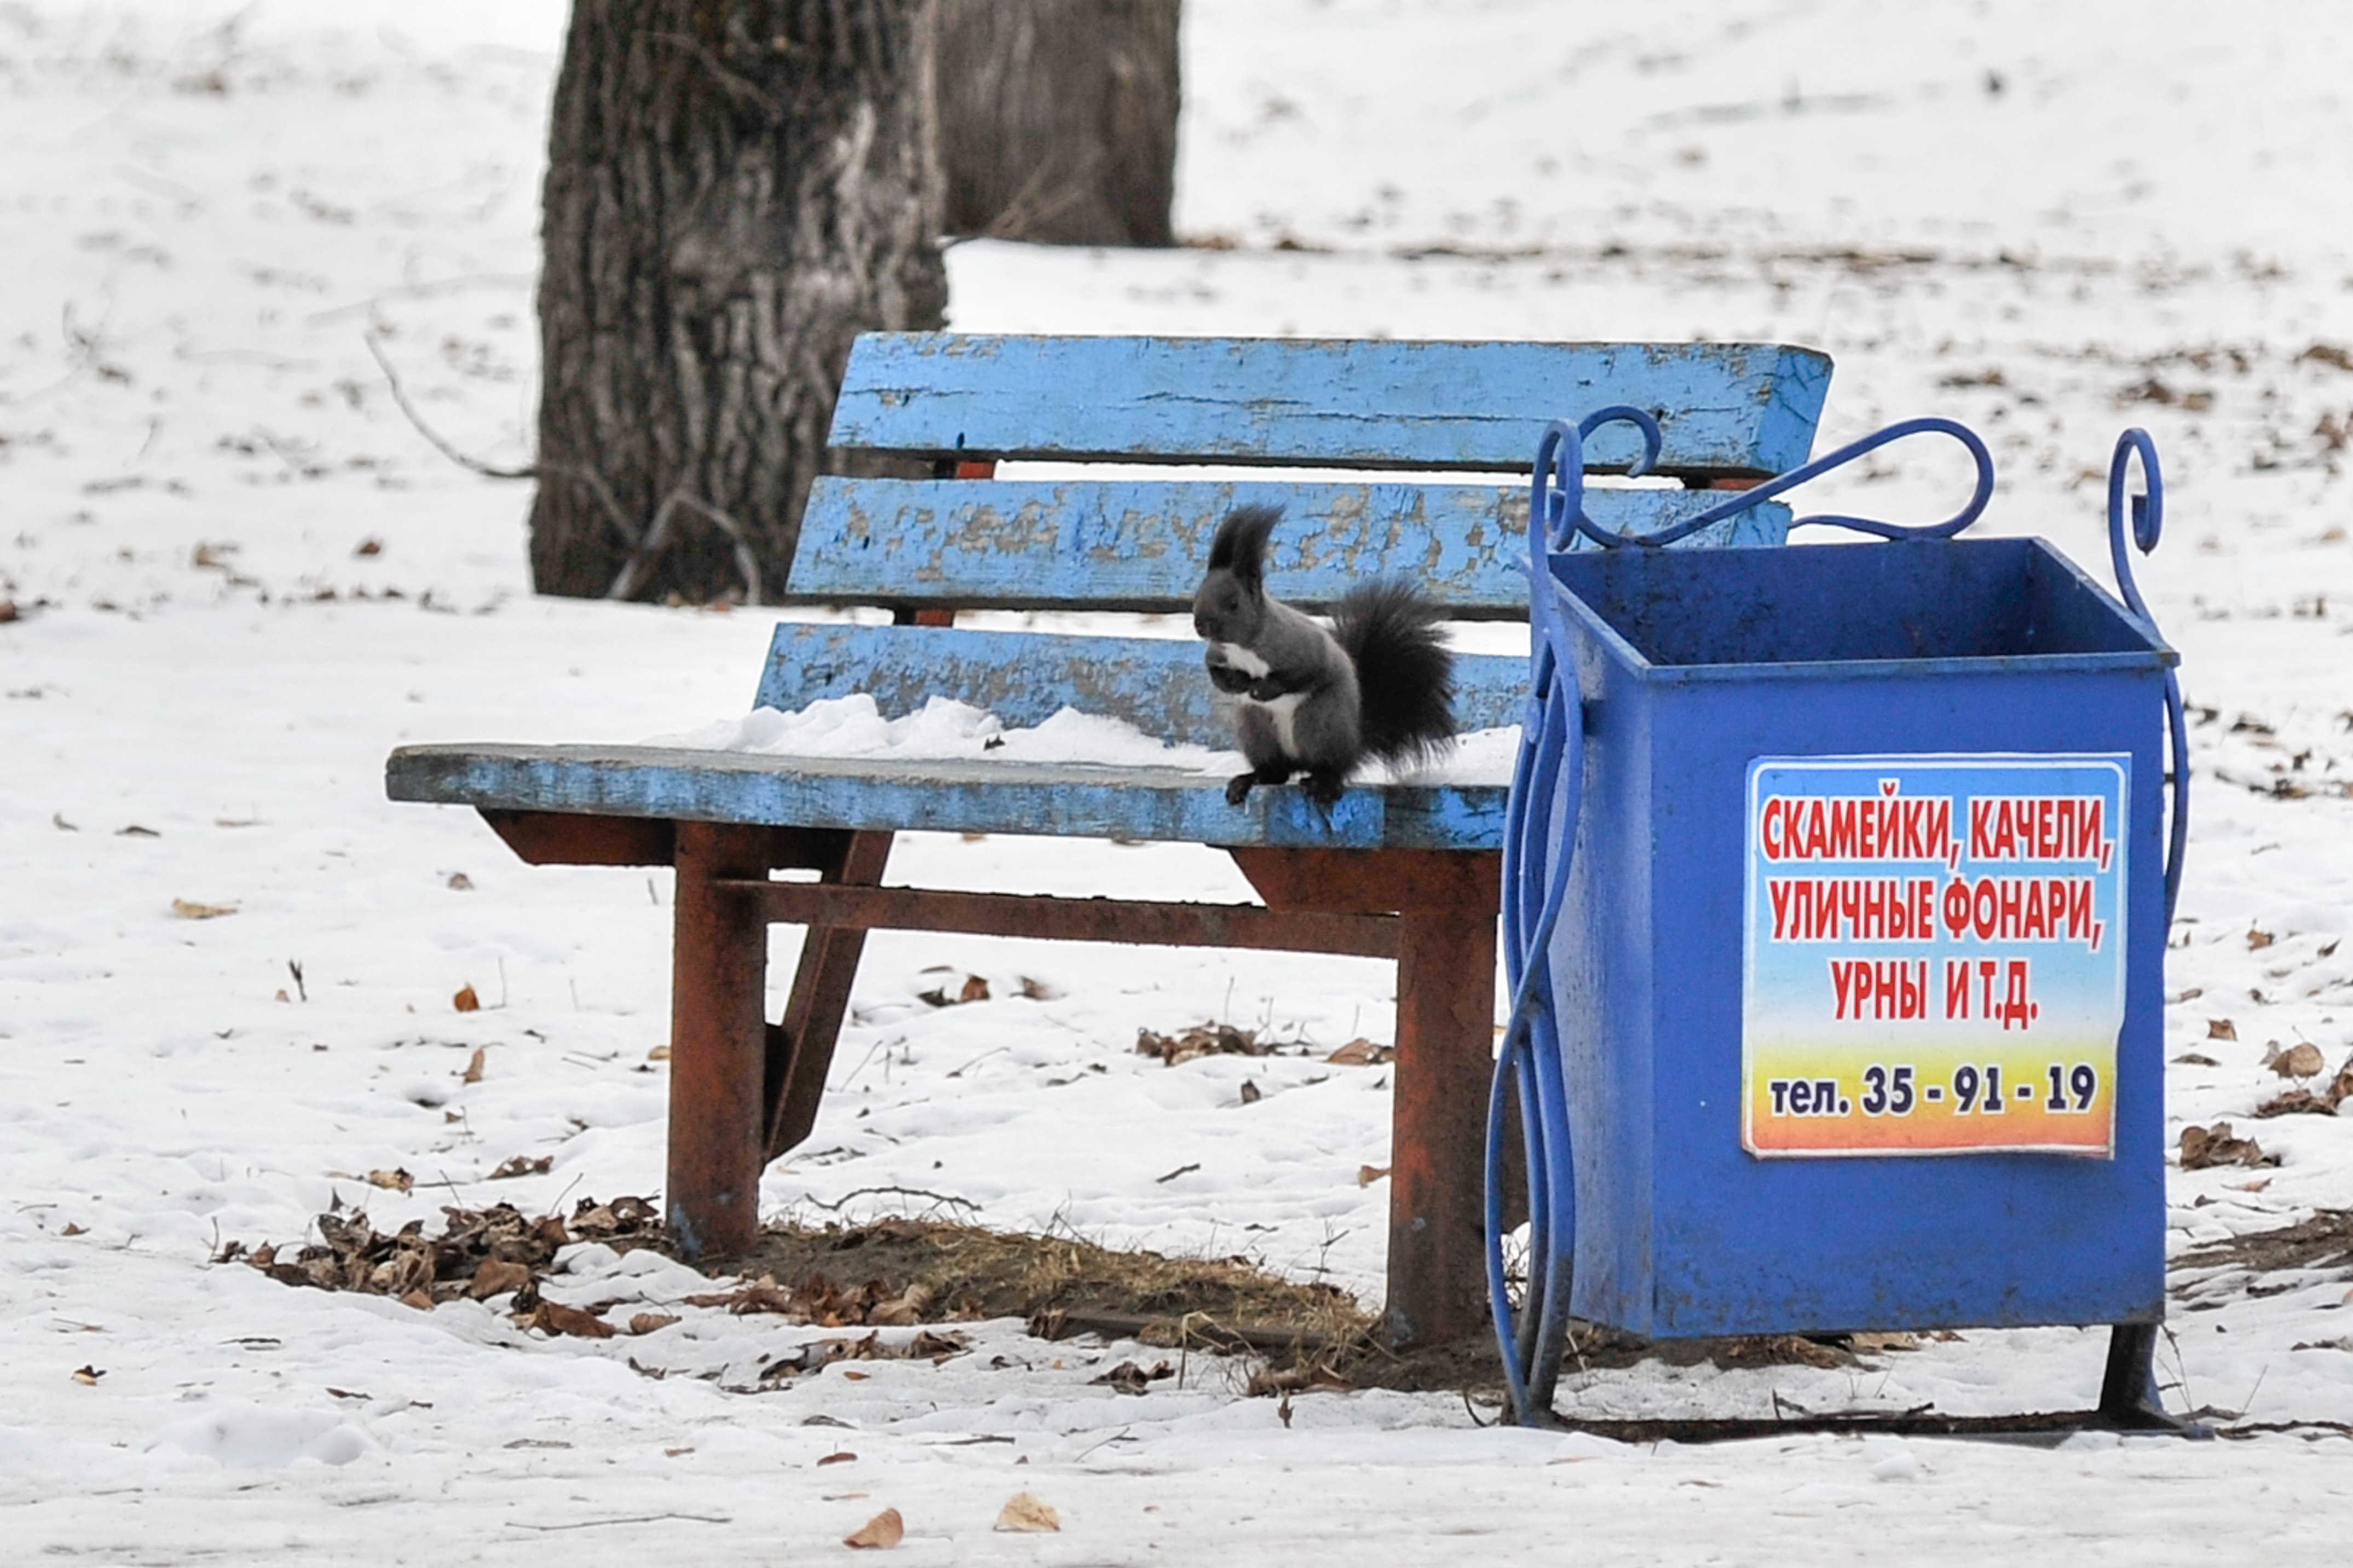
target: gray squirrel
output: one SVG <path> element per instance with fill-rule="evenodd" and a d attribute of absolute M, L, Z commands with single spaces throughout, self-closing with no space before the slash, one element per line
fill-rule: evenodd
<path fill-rule="evenodd" d="M 1303 772 L 1305 792 L 1322 806 L 1337 802 L 1351 771 L 1368 756 L 1395 763 L 1419 761 L 1445 749 L 1454 738 L 1452 657 L 1438 627 L 1444 612 L 1407 582 L 1379 579 L 1352 589 L 1335 604 L 1331 628 L 1267 595 L 1263 584 L 1264 552 L 1282 509 L 1250 505 L 1230 512 L 1219 526 L 1193 609 L 1195 631 L 1208 642 L 1205 662 L 1214 688 L 1235 700 L 1235 721 L 1240 750 L 1251 767 L 1228 782 L 1226 799 L 1239 806 L 1256 784 L 1282 784 Z"/>

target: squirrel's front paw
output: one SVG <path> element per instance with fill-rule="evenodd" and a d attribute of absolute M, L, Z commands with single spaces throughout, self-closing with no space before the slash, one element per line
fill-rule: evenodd
<path fill-rule="evenodd" d="M 1239 806 L 1244 804 L 1257 780 L 1256 772 L 1245 772 L 1229 778 L 1225 789 L 1225 796 L 1229 805 Z"/>
<path fill-rule="evenodd" d="M 1336 773 L 1312 772 L 1304 779 L 1303 787 L 1310 799 L 1319 805 L 1327 808 L 1336 804 L 1345 793 L 1345 778 Z"/>

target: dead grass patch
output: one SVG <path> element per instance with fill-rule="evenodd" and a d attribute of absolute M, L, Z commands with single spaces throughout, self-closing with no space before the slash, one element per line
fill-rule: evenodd
<path fill-rule="evenodd" d="M 1376 1318 L 1335 1286 L 1282 1279 L 1240 1257 L 1203 1258 L 1109 1247 L 1075 1237 L 1016 1234 L 933 1217 L 891 1216 L 862 1223 L 771 1226 L 750 1252 L 723 1261 L 738 1279 L 689 1302 L 838 1328 L 903 1327 L 1015 1317 L 1049 1341 L 1086 1333 L 1166 1349 L 1237 1354 L 1253 1361 L 1248 1391 L 1271 1395 L 1357 1387 L 1493 1394 L 1503 1383 L 1493 1343 L 1486 1333 L 1405 1353 L 1382 1344 Z M 421 1221 L 382 1235 L 359 1213 L 320 1215 L 321 1242 L 295 1248 L 227 1245 L 216 1260 L 246 1262 L 290 1285 L 396 1296 L 423 1309 L 457 1297 L 512 1293 L 515 1319 L 551 1334 L 607 1336 L 617 1330 L 598 1312 L 543 1301 L 537 1289 L 562 1245 L 585 1239 L 676 1252 L 651 1203 L 583 1200 L 571 1216 L 526 1217 L 504 1204 L 482 1212 L 447 1208 L 444 1234 L 428 1237 Z M 1653 1357 L 1679 1366 L 1852 1365 L 1858 1355 L 1911 1347 L 1908 1336 L 1772 1336 L 1653 1342 L 1593 1324 L 1575 1324 L 1567 1365 L 1573 1371 L 1622 1369 Z M 668 1325 L 668 1314 L 640 1312 L 627 1327 L 634 1334 Z"/>
<path fill-rule="evenodd" d="M 2291 1226 L 2232 1237 L 2194 1247 L 2173 1261 L 2174 1269 L 2233 1268 L 2257 1274 L 2334 1268 L 2353 1269 L 2353 1209 L 2322 1209 L 2307 1220 Z"/>

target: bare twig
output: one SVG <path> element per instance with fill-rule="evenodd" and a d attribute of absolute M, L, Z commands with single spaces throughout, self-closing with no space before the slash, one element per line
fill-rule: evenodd
<path fill-rule="evenodd" d="M 407 298 L 426 298 L 478 287 L 530 289 L 536 281 L 534 273 L 470 275 L 389 289 L 367 299 L 311 313 L 306 319 L 307 324 L 319 325 L 352 315 L 371 312 L 386 300 Z"/>
<path fill-rule="evenodd" d="M 927 1190 L 897 1185 L 880 1185 L 852 1189 L 837 1201 L 828 1203 L 812 1198 L 807 1200 L 812 1206 L 840 1213 L 851 1200 L 861 1195 L 893 1194 L 927 1198 L 938 1203 L 959 1205 L 979 1213 L 981 1206 L 966 1199 Z"/>
<path fill-rule="evenodd" d="M 604 595 L 608 600 L 624 600 L 633 595 L 669 542 L 670 520 L 686 495 L 682 488 L 674 489 L 658 506 L 651 520 Z"/>
<path fill-rule="evenodd" d="M 577 479 L 588 487 L 606 512 L 622 539 L 633 548 L 638 544 L 640 532 L 628 520 L 600 472 L 591 465 L 547 462 L 543 460 L 538 465 L 544 476 Z"/>
<path fill-rule="evenodd" d="M 708 520 L 730 540 L 738 573 L 744 579 L 748 602 L 757 603 L 761 596 L 761 574 L 748 538 L 741 525 L 724 510 L 695 496 L 681 484 L 663 499 L 646 531 L 620 569 L 605 596 L 610 601 L 629 598 L 640 588 L 655 563 L 670 542 L 672 520 L 680 509 L 692 510 Z"/>
<path fill-rule="evenodd" d="M 363 334 L 368 351 L 385 374 L 395 403 L 416 429 L 447 458 L 483 477 L 502 479 L 535 479 L 540 475 L 537 464 L 511 468 L 498 468 L 461 453 L 429 426 L 407 397 L 396 370 L 381 349 L 375 332 Z"/>
<path fill-rule="evenodd" d="M 733 1523 L 732 1516 L 710 1516 L 680 1512 L 666 1512 L 655 1514 L 545 1523 L 507 1521 L 509 1527 L 543 1531 L 554 1531 L 677 1521 L 714 1524 Z"/>
<path fill-rule="evenodd" d="M 737 571 L 744 582 L 747 603 L 758 603 L 762 597 L 762 574 L 746 529 L 723 509 L 691 493 L 682 484 L 666 496 L 644 529 L 634 526 L 600 471 L 592 465 L 543 460 L 513 468 L 501 468 L 464 454 L 430 427 L 407 396 L 396 371 L 384 353 L 375 332 L 363 335 L 367 349 L 384 374 L 396 405 L 419 434 L 448 459 L 479 475 L 496 479 L 573 479 L 586 485 L 630 551 L 605 595 L 607 600 L 628 599 L 639 590 L 652 566 L 670 542 L 672 518 L 681 506 L 703 517 L 729 539 Z"/>
<path fill-rule="evenodd" d="M 1073 162 L 1075 166 L 1057 166 L 1059 160 L 1050 160 L 1033 172 L 1013 196 L 975 238 L 1026 238 L 1036 227 L 1059 216 L 1088 196 L 1088 186 L 1103 157 L 1099 150 L 1090 149 Z"/>
<path fill-rule="evenodd" d="M 722 509 L 695 496 L 681 495 L 681 503 L 699 512 L 726 534 L 732 542 L 738 570 L 744 580 L 748 603 L 758 604 L 761 600 L 761 574 L 746 532 L 739 523 Z"/>

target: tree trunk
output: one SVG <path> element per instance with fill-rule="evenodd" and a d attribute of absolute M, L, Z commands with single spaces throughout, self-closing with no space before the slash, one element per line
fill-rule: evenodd
<path fill-rule="evenodd" d="M 1178 0 L 942 0 L 939 112 L 948 229 L 951 233 L 1060 244 L 1166 246 L 1175 243 L 1171 219 L 1179 100 Z"/>
<path fill-rule="evenodd" d="M 925 0 L 576 0 L 555 95 L 543 206 L 544 266 L 539 298 L 544 369 L 531 554 L 538 591 L 582 596 L 774 599 L 783 589 L 810 481 L 825 467 L 825 441 L 849 343 L 861 330 L 937 328 L 946 304 L 934 124 L 933 23 Z"/>

